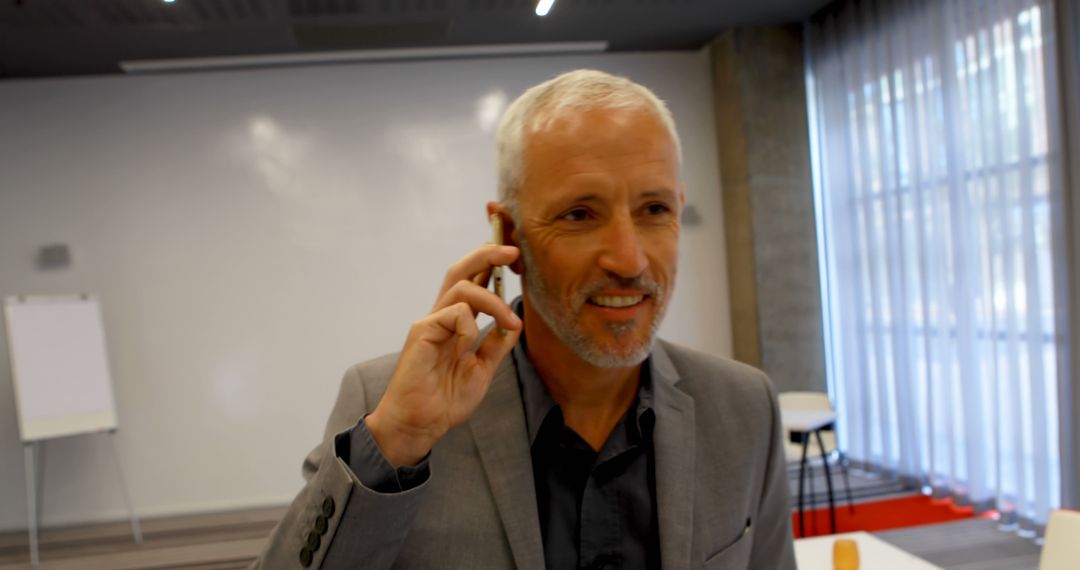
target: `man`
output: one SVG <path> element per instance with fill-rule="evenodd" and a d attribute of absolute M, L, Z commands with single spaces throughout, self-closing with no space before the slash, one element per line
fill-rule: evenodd
<path fill-rule="evenodd" d="M 413 323 L 401 353 L 354 366 L 346 374 L 322 444 L 304 461 L 306 484 L 277 528 L 256 566 L 267 568 L 731 568 L 794 569 L 786 473 L 775 398 L 767 378 L 755 369 L 654 339 L 674 288 L 683 193 L 678 135 L 667 107 L 643 86 L 600 72 L 580 69 L 531 88 L 508 109 L 498 131 L 499 201 L 488 203 L 488 213 L 503 217 L 505 246 L 482 245 L 450 267 L 431 313 Z M 523 297 L 508 305 L 485 288 L 493 267 L 508 266 L 522 276 Z M 482 332 L 475 321 L 478 312 L 493 316 L 495 325 Z"/>

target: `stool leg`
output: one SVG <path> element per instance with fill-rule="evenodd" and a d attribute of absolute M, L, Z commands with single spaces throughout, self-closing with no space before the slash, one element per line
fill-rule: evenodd
<path fill-rule="evenodd" d="M 805 531 L 804 514 L 804 491 L 805 473 L 807 461 L 808 437 L 803 433 L 802 451 L 801 456 L 799 476 L 798 508 L 799 514 L 799 532 L 800 538 L 806 537 Z"/>
<path fill-rule="evenodd" d="M 836 515 L 835 504 L 832 486 L 830 468 L 828 462 L 828 458 L 819 429 L 815 434 L 821 454 L 824 469 L 828 495 L 830 518 L 831 533 L 836 535 Z"/>
<path fill-rule="evenodd" d="M 849 507 L 849 511 L 851 514 L 855 514 L 855 508 L 852 497 L 849 480 L 847 460 L 845 456 L 842 452 L 837 451 L 839 462 L 844 480 L 845 489 Z"/>
<path fill-rule="evenodd" d="M 808 499 L 811 518 L 811 523 L 812 533 L 817 536 L 818 533 L 817 524 L 816 501 L 815 479 L 815 475 L 813 472 L 813 466 L 808 460 L 808 478 L 809 490 Z M 812 436 L 807 433 L 808 440 Z"/>

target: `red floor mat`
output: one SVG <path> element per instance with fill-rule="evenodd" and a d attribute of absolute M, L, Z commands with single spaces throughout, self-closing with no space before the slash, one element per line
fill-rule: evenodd
<path fill-rule="evenodd" d="M 946 522 L 975 517 L 974 510 L 970 507 L 959 507 L 953 504 L 951 500 L 934 500 L 927 496 L 918 495 L 902 498 L 856 504 L 853 514 L 845 502 L 837 501 L 837 533 L 860 531 L 876 531 Z M 829 534 L 830 528 L 829 512 L 828 507 L 805 511 L 805 522 L 806 536 Z M 799 517 L 796 509 L 792 516 L 794 536 L 799 537 Z M 980 516 L 991 516 L 991 512 Z"/>

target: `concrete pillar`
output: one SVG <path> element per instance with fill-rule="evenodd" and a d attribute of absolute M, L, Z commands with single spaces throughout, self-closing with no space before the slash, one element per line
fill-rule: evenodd
<path fill-rule="evenodd" d="M 779 391 L 826 390 L 820 290 L 805 92 L 802 35 L 798 26 L 729 29 L 712 42 L 715 103 L 732 313 L 733 353 L 737 359 L 759 367 L 769 374 Z"/>

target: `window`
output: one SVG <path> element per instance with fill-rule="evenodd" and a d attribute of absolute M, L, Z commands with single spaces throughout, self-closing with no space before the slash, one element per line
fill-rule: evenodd
<path fill-rule="evenodd" d="M 1056 246 L 1060 229 L 1053 205 L 1062 195 L 1053 87 L 1047 88 L 1055 63 L 1043 35 L 1054 27 L 1052 5 L 1032 0 L 1025 2 L 850 3 L 808 25 L 808 83 L 830 384 L 839 414 L 839 436 L 852 458 L 919 480 L 935 492 L 981 508 L 995 508 L 1027 530 L 1035 530 L 1061 501 L 1057 406 L 1059 316 L 1055 309 Z"/>

